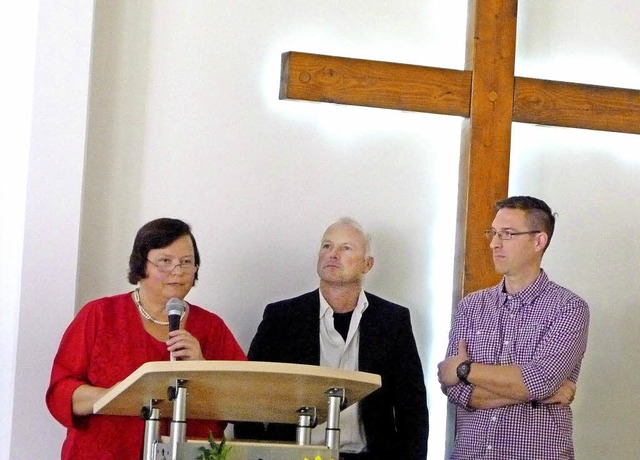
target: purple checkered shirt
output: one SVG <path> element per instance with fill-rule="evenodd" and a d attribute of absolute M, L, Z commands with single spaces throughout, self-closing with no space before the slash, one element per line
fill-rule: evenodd
<path fill-rule="evenodd" d="M 549 280 L 542 269 L 540 275 L 529 287 L 514 295 L 505 294 L 504 281 L 496 286 L 470 294 L 459 303 L 450 334 L 447 356 L 456 355 L 458 341 L 465 338 L 470 359 L 476 362 L 501 365 L 516 364 L 521 366 L 524 382 L 529 392 L 530 402 L 493 409 L 477 410 L 467 407 L 474 385 L 457 384 L 447 389 L 448 400 L 457 406 L 456 435 L 454 450 L 451 459 L 550 460 L 574 458 L 572 435 L 572 413 L 570 407 L 536 404 L 554 393 L 568 377 L 576 383 L 587 344 L 589 312 L 587 303 L 575 294 Z"/>

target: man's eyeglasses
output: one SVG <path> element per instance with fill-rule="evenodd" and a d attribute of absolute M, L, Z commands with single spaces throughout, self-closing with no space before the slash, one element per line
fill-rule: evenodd
<path fill-rule="evenodd" d="M 528 234 L 536 234 L 542 232 L 538 230 L 520 232 L 516 232 L 508 230 L 503 230 L 497 231 L 493 229 L 485 229 L 485 235 L 487 239 L 491 240 L 497 235 L 500 240 L 509 240 L 513 238 L 513 236 L 523 235 Z"/>
<path fill-rule="evenodd" d="M 166 273 L 170 273 L 174 271 L 176 267 L 180 267 L 181 270 L 186 273 L 194 273 L 198 270 L 198 265 L 196 265 L 194 260 L 188 259 L 183 260 L 178 263 L 174 263 L 174 260 L 167 258 L 162 258 L 155 262 L 147 259 L 147 261 L 153 265 L 161 272 Z"/>

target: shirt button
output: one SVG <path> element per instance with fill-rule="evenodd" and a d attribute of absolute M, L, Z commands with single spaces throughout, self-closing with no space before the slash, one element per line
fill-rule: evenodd
<path fill-rule="evenodd" d="M 491 419 L 492 423 L 493 422 L 497 421 L 497 417 L 496 416 L 492 416 Z"/>
<path fill-rule="evenodd" d="M 492 449 L 492 445 L 487 445 L 486 449 L 489 451 L 493 450 Z"/>
<path fill-rule="evenodd" d="M 509 344 L 509 340 L 505 340 L 504 343 L 504 345 L 508 345 Z"/>

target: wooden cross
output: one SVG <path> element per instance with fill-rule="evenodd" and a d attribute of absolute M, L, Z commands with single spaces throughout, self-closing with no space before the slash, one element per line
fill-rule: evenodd
<path fill-rule="evenodd" d="M 459 221 L 463 223 L 457 243 L 462 259 L 457 261 L 462 295 L 496 283 L 499 279 L 494 270 L 484 233 L 493 218 L 495 201 L 507 196 L 512 121 L 548 125 L 640 134 L 640 90 L 625 89 L 516 77 L 514 73 L 516 40 L 517 0 L 469 0 L 469 19 L 465 70 L 455 70 L 291 52 L 283 54 L 280 99 L 296 99 L 459 116 L 464 117 L 461 151 Z"/>

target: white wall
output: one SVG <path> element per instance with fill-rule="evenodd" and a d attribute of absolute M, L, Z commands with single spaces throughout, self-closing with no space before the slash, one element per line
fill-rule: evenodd
<path fill-rule="evenodd" d="M 640 174 L 640 136 L 595 133 L 579 130 L 517 126 L 514 145 L 511 194 L 531 193 L 547 200 L 558 214 L 555 235 L 542 265 L 554 280 L 572 289 L 588 301 L 591 309 L 591 321 L 589 343 L 574 404 L 576 453 L 578 459 L 635 459 L 639 448 L 640 400 L 636 383 L 630 376 L 640 370 L 636 360 L 640 354 L 638 304 L 638 280 L 636 267 L 640 257 L 640 244 L 637 236 L 640 204 L 636 198 L 640 192 L 638 178 Z"/>
<path fill-rule="evenodd" d="M 640 395 L 633 377 L 640 369 L 637 359 L 640 354 L 638 301 L 640 290 L 636 268 L 640 259 L 639 219 L 640 213 L 640 136 L 516 124 L 514 128 L 510 188 L 512 194 L 529 193 L 545 198 L 559 215 L 553 240 L 542 264 L 552 278 L 583 296 L 591 306 L 591 322 L 589 343 L 574 405 L 576 455 L 578 459 L 636 459 L 640 448 Z M 574 1 L 536 0 L 536 2 L 520 2 L 517 75 L 640 89 L 640 43 L 637 39 L 637 20 L 640 15 L 639 2 L 619 0 L 612 2 L 589 0 Z"/>
<path fill-rule="evenodd" d="M 11 421 L 10 443 L 1 443 L 0 457 L 15 460 L 58 457 L 63 430 L 51 417 L 44 404 L 44 395 L 48 385 L 51 363 L 62 332 L 74 314 L 85 144 L 93 5 L 89 2 L 57 0 L 39 3 L 33 84 L 33 103 L 26 197 L 23 217 L 24 229 L 19 306 L 16 310 L 15 363 L 14 385 L 6 390 L 13 391 L 13 407 L 7 411 Z M 22 195 L 16 190 L 17 200 Z"/>
<path fill-rule="evenodd" d="M 220 313 L 247 349 L 265 303 L 315 288 L 317 282 L 314 267 L 318 239 L 327 224 L 343 214 L 351 214 L 372 230 L 377 242 L 377 262 L 366 288 L 410 307 L 426 371 L 432 427 L 429 458 L 443 458 L 445 402 L 432 371 L 444 352 L 451 301 L 459 120 L 420 114 L 277 100 L 280 52 L 294 50 L 458 68 L 464 64 L 465 2 L 414 0 L 337 2 L 221 0 L 216 2 L 96 2 L 85 161 L 83 144 L 93 6 L 80 2 L 45 2 L 41 4 L 33 130 L 25 226 L 20 325 L 18 332 L 11 460 L 39 458 L 43 447 L 56 454 L 64 433 L 45 410 L 43 400 L 55 347 L 75 308 L 92 298 L 127 290 L 126 264 L 135 231 L 145 222 L 158 216 L 175 216 L 192 223 L 203 257 L 201 280 L 188 299 Z M 560 213 L 559 227 L 545 265 L 553 277 L 585 297 L 593 307 L 592 337 L 575 406 L 578 458 L 632 458 L 626 448 L 637 450 L 637 401 L 630 396 L 633 379 L 610 381 L 602 376 L 619 375 L 627 355 L 632 366 L 639 347 L 631 332 L 639 325 L 633 303 L 639 291 L 631 267 L 638 258 L 635 189 L 623 182 L 637 179 L 637 136 L 611 135 L 601 142 L 579 131 L 579 141 L 565 137 L 577 131 L 515 126 L 512 192 L 541 195 Z M 635 0 L 599 1 L 540 0 L 520 4 L 519 75 L 582 81 L 596 69 L 611 68 L 613 57 L 621 66 L 597 84 L 617 84 L 607 78 L 637 80 L 638 52 L 634 30 L 622 11 L 639 10 Z M 567 60 L 572 65 L 563 76 L 547 74 Z M 590 55 L 577 45 L 586 34 Z"/>
<path fill-rule="evenodd" d="M 0 128 L 0 157 L 2 164 L 0 171 L 0 208 L 2 212 L 0 238 L 0 291 L 3 295 L 2 332 L 0 336 L 0 381 L 0 407 L 5 408 L 0 414 L 0 459 L 7 459 L 11 436 L 14 381 L 16 366 L 16 350 L 22 256 L 26 200 L 27 164 L 29 148 L 35 48 L 37 25 L 37 5 L 29 2 L 16 3 L 10 6 L 0 18 L 0 56 L 3 62 L 8 64 L 0 75 Z M 14 46 L 16 42 L 22 46 Z"/>

